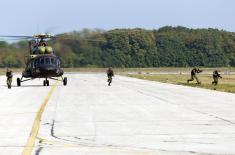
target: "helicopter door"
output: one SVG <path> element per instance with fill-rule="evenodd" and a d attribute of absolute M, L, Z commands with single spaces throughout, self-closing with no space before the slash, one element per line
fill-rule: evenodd
<path fill-rule="evenodd" d="M 31 72 L 34 73 L 36 69 L 36 62 L 38 62 L 37 58 L 36 60 L 32 61 L 31 66 Z"/>
<path fill-rule="evenodd" d="M 30 71 L 31 67 L 31 63 L 28 63 L 27 67 L 26 65 L 26 70 L 27 72 Z"/>
<path fill-rule="evenodd" d="M 36 59 L 34 63 L 35 67 L 35 69 L 38 68 L 39 64 L 39 59 Z"/>
<path fill-rule="evenodd" d="M 34 69 L 35 69 L 35 62 L 33 60 L 31 63 L 31 68 Z"/>
<path fill-rule="evenodd" d="M 56 62 L 58 68 L 59 66 L 60 68 L 60 60 L 58 58 Z"/>

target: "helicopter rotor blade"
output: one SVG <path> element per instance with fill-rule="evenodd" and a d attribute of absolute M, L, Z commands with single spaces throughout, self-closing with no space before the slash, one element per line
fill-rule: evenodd
<path fill-rule="evenodd" d="M 4 35 L 0 35 L 0 37 L 9 38 L 32 38 L 32 36 L 16 36 Z"/>
<path fill-rule="evenodd" d="M 24 41 L 28 39 L 22 38 L 0 38 L 0 41 Z"/>
<path fill-rule="evenodd" d="M 101 38 L 97 39 L 91 38 L 86 38 L 78 36 L 70 35 L 71 34 L 59 35 L 53 36 L 53 35 L 41 33 L 42 34 L 30 36 L 24 36 L 18 35 L 14 36 L 8 35 L 0 35 L 0 39 L 3 40 L 22 40 L 35 39 L 40 38 L 56 40 L 72 40 L 93 42 L 106 42 L 106 40 Z"/>

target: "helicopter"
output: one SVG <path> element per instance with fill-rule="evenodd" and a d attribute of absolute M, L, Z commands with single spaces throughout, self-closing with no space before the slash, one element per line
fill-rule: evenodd
<path fill-rule="evenodd" d="M 10 37 L 24 39 L 31 39 L 29 42 L 29 54 L 26 58 L 26 66 L 23 72 L 21 78 L 17 78 L 17 86 L 21 86 L 21 83 L 24 82 L 38 78 L 42 78 L 46 79 L 43 82 L 43 86 L 49 86 L 50 84 L 48 79 L 59 81 L 62 81 L 64 86 L 68 85 L 67 84 L 67 77 L 63 77 L 64 72 L 62 68 L 61 69 L 61 64 L 60 57 L 56 56 L 55 52 L 51 46 L 49 46 L 47 40 L 55 38 L 55 37 L 49 34 L 40 33 L 32 36 L 0 36 L 1 37 Z"/>

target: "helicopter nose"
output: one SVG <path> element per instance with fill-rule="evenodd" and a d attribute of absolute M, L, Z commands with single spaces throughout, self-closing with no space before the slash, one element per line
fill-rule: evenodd
<path fill-rule="evenodd" d="M 55 73 L 56 71 L 56 67 L 52 66 L 45 66 L 40 68 L 40 72 L 49 73 Z"/>
<path fill-rule="evenodd" d="M 56 68 L 54 67 L 49 66 L 51 67 L 46 67 L 45 70 L 47 71 L 51 71 L 56 70 Z"/>

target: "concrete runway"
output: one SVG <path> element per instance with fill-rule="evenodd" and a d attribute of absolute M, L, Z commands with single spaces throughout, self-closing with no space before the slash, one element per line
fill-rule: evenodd
<path fill-rule="evenodd" d="M 9 91 L 5 85 L 5 77 L 0 77 L 0 155 L 84 155 L 174 155 L 217 154 L 235 154 L 235 94 L 225 93 L 202 89 L 148 81 L 119 76 L 115 76 L 111 87 L 107 86 L 107 80 L 105 74 L 83 73 L 67 74 L 68 80 L 68 86 L 64 86 L 60 83 L 50 80 L 51 86 L 47 87 L 42 86 L 43 80 L 38 79 L 24 83 L 22 83 L 22 87 L 14 87 Z"/>

